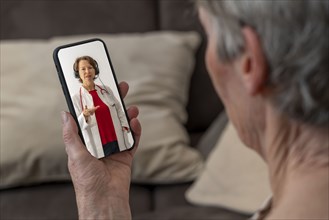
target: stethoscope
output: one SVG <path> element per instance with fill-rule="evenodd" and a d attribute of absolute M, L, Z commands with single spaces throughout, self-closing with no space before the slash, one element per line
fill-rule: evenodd
<path fill-rule="evenodd" d="M 96 84 L 95 84 L 100 90 L 100 91 L 102 95 L 106 94 L 110 94 L 109 93 L 107 90 Z M 80 104 L 83 112 L 84 110 L 84 109 L 82 101 L 82 87 L 80 87 L 80 92 L 79 90 L 80 96 Z"/>

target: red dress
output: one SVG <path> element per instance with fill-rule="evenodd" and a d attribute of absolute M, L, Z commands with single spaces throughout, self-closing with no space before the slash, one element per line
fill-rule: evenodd
<path fill-rule="evenodd" d="M 91 90 L 93 91 L 89 91 L 93 99 L 94 107 L 99 106 L 99 107 L 95 112 L 95 116 L 96 118 L 99 131 L 101 140 L 103 146 L 110 142 L 118 141 L 117 140 L 115 130 L 109 108 L 100 98 L 98 95 L 96 90 Z"/>

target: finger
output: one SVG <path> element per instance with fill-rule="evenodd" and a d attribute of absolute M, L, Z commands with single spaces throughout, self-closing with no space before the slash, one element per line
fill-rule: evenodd
<path fill-rule="evenodd" d="M 65 146 L 65 149 L 67 153 L 69 158 L 74 161 L 74 160 L 83 159 L 87 157 L 91 156 L 83 144 L 78 133 L 78 129 L 76 124 L 73 118 L 70 114 L 66 112 L 62 112 L 61 114 L 62 118 L 63 138 Z"/>
<path fill-rule="evenodd" d="M 119 83 L 119 87 L 120 93 L 122 97 L 122 98 L 126 98 L 125 97 L 127 94 L 129 89 L 129 85 L 124 81 L 123 81 Z"/>
<path fill-rule="evenodd" d="M 97 107 L 94 107 L 90 109 L 89 110 L 89 111 L 92 116 L 95 112 L 100 106 L 95 106 Z"/>
<path fill-rule="evenodd" d="M 88 109 L 86 104 L 85 106 L 85 110 L 87 110 Z"/>
<path fill-rule="evenodd" d="M 136 118 L 135 118 L 131 120 L 131 128 L 135 135 L 135 137 L 138 137 L 139 138 L 141 134 L 142 129 L 141 126 L 141 125 L 138 119 Z"/>
<path fill-rule="evenodd" d="M 129 119 L 137 118 L 137 117 L 139 114 L 139 109 L 135 106 L 130 106 L 127 111 L 127 112 Z"/>
<path fill-rule="evenodd" d="M 94 113 L 95 112 L 97 108 L 95 107 L 93 107 L 89 109 L 89 112 Z"/>
<path fill-rule="evenodd" d="M 132 151 L 133 155 L 134 154 L 138 147 L 139 143 L 142 130 L 141 125 L 138 119 L 137 118 L 133 118 L 130 122 L 130 124 L 131 128 L 134 133 L 135 144 L 133 145 L 135 146 Z"/>

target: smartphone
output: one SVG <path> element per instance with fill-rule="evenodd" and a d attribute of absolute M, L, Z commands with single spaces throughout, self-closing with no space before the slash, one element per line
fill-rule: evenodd
<path fill-rule="evenodd" d="M 78 126 L 80 137 L 90 153 L 97 158 L 102 158 L 120 152 L 132 149 L 135 143 L 134 136 L 130 127 L 126 109 L 118 88 L 118 84 L 110 58 L 106 45 L 101 39 L 90 39 L 87 40 L 57 47 L 54 51 L 53 56 L 59 78 L 70 112 L 73 116 Z"/>

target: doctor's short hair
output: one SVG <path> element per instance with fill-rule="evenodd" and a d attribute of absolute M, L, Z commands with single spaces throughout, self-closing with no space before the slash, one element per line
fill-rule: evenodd
<path fill-rule="evenodd" d="M 222 61 L 228 63 L 238 58 L 245 51 L 245 40 L 241 30 L 245 26 L 249 26 L 257 33 L 261 42 L 269 70 L 268 87 L 273 91 L 269 95 L 269 99 L 277 110 L 299 121 L 314 125 L 327 126 L 329 122 L 329 76 L 328 72 L 329 46 L 328 36 L 329 12 L 329 0 L 302 0 L 298 1 L 276 0 L 241 0 L 237 1 L 227 0 L 197 0 L 197 6 L 205 9 L 211 15 L 212 27 L 217 32 L 217 54 Z"/>
<path fill-rule="evenodd" d="M 89 62 L 89 63 L 95 70 L 95 77 L 94 79 L 98 77 L 99 73 L 99 71 L 98 64 L 96 60 L 89 56 L 83 56 L 76 58 L 76 59 L 73 65 L 74 75 L 75 79 L 76 78 L 80 80 L 78 81 L 82 83 L 82 81 L 79 74 L 79 63 L 81 60 L 85 60 Z"/>

